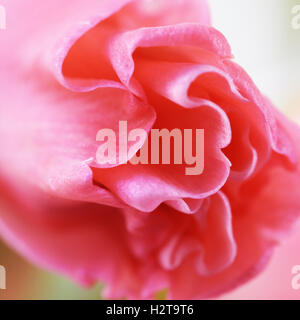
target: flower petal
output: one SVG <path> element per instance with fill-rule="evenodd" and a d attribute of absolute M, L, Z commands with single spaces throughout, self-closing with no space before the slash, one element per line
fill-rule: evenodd
<path fill-rule="evenodd" d="M 198 24 L 187 23 L 185 24 L 181 24 L 163 27 L 143 28 L 130 31 L 121 34 L 111 41 L 109 48 L 111 62 L 116 72 L 120 79 L 126 86 L 130 86 L 130 82 L 135 69 L 134 62 L 132 55 L 138 47 L 175 47 L 185 46 L 187 49 L 191 47 L 199 48 L 203 50 L 207 50 L 219 55 L 221 57 L 226 58 L 231 57 L 231 50 L 224 36 L 216 30 L 212 28 Z M 139 92 L 137 85 L 133 79 L 131 85 L 132 89 Z"/>
<path fill-rule="evenodd" d="M 109 88 L 98 89 L 93 92 L 85 93 L 74 93 L 61 86 L 48 72 L 34 69 L 29 74 L 6 72 L 7 78 L 0 80 L 3 91 L 2 99 L 4 103 L 0 108 L 0 135 L 6 138 L 0 140 L 1 150 L 0 162 L 3 171 L 22 182 L 37 185 L 43 189 L 66 198 L 93 201 L 103 203 L 100 196 L 103 192 L 104 199 L 110 192 L 103 189 L 99 195 L 97 189 L 101 188 L 93 184 L 93 177 L 89 166 L 95 157 L 99 145 L 95 138 L 99 129 L 110 128 L 118 132 L 119 119 L 128 120 L 128 129 L 140 127 L 148 131 L 154 122 L 155 114 L 151 106 L 143 104 L 128 92 L 121 89 Z M 125 156 L 128 157 L 126 149 Z M 128 149 L 132 146 L 128 144 Z"/>
<path fill-rule="evenodd" d="M 162 106 L 156 109 L 157 115 L 157 120 L 153 128 L 170 130 L 169 132 L 175 128 L 181 129 L 183 139 L 185 134 L 184 129 L 190 128 L 193 129 L 193 147 L 196 143 L 195 129 L 204 129 L 205 138 L 204 149 L 204 155 L 201 151 L 200 157 L 204 156 L 204 171 L 199 175 L 186 175 L 186 168 L 190 166 L 185 163 L 184 156 L 182 156 L 182 164 L 174 164 L 171 159 L 170 164 L 155 164 L 151 163 L 151 138 L 146 143 L 149 150 L 149 159 L 148 164 L 141 164 L 133 165 L 130 163 L 113 168 L 107 169 L 94 169 L 94 179 L 112 191 L 127 204 L 139 210 L 147 212 L 153 211 L 163 202 L 171 200 L 179 200 L 184 198 L 197 199 L 204 198 L 217 192 L 226 182 L 230 172 L 230 162 L 224 155 L 221 150 L 229 144 L 231 137 L 231 131 L 227 116 L 218 109 L 207 106 L 191 109 L 184 109 L 167 100 L 162 100 L 159 96 L 156 102 L 152 101 L 155 106 Z M 170 148 L 170 155 L 179 151 L 174 148 Z"/>

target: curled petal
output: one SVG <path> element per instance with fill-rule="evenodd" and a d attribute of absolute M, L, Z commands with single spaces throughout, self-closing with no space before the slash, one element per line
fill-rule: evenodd
<path fill-rule="evenodd" d="M 204 198 L 217 192 L 224 185 L 228 178 L 230 171 L 230 162 L 224 155 L 221 150 L 229 144 L 231 137 L 230 126 L 226 115 L 217 108 L 214 109 L 208 106 L 202 106 L 198 108 L 190 109 L 184 109 L 164 99 L 157 104 L 154 104 L 164 106 L 155 110 L 158 116 L 153 128 L 161 129 L 166 128 L 170 131 L 175 128 L 183 129 L 182 140 L 185 128 L 193 128 L 204 129 L 205 136 L 204 153 L 200 155 L 204 160 L 204 170 L 202 174 L 198 175 L 187 175 L 186 170 L 187 164 L 182 156 L 182 164 L 175 164 L 170 161 L 170 164 L 151 164 L 151 155 L 147 164 L 141 164 L 133 165 L 130 163 L 109 169 L 93 169 L 95 181 L 98 181 L 112 191 L 127 204 L 139 210 L 146 212 L 152 211 L 165 201 L 174 200 L 179 201 L 184 198 L 197 199 Z M 151 142 L 147 141 L 146 147 L 151 151 Z M 170 154 L 179 151 L 170 147 Z M 197 144 L 195 136 L 193 138 L 193 145 Z M 172 113 L 172 118 L 168 117 Z"/>
<path fill-rule="evenodd" d="M 131 79 L 134 72 L 134 61 L 132 57 L 135 50 L 139 47 L 173 47 L 177 46 L 196 47 L 201 49 L 210 51 L 224 58 L 231 57 L 231 50 L 223 35 L 211 27 L 204 26 L 197 24 L 188 23 L 186 24 L 182 24 L 162 27 L 148 28 L 144 28 L 131 31 L 122 34 L 116 37 L 111 43 L 109 47 L 110 57 L 113 66 L 122 83 L 129 87 Z"/>

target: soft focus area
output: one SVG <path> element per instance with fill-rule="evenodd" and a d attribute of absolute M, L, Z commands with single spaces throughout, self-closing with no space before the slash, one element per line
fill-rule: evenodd
<path fill-rule="evenodd" d="M 217 0 L 209 0 L 211 5 L 213 17 L 213 25 L 225 35 L 231 46 L 237 62 L 246 69 L 261 91 L 270 98 L 274 105 L 281 110 L 289 117 L 300 124 L 300 30 L 294 30 L 291 23 L 293 16 L 291 12 L 294 5 L 300 5 L 300 0 L 229 0 L 225 1 Z M 0 242 L 0 265 L 5 266 L 7 273 L 7 290 L 0 290 L 0 299 L 99 299 L 102 286 L 101 284 L 88 290 L 79 287 L 66 278 L 37 269 Z M 256 278 L 238 289 L 221 297 L 221 299 L 300 299 L 300 290 L 293 290 L 291 283 L 293 275 L 291 271 L 294 265 L 300 265 L 300 224 L 283 245 L 278 248 L 266 270 Z M 158 293 L 158 298 L 164 298 L 164 293 Z"/>

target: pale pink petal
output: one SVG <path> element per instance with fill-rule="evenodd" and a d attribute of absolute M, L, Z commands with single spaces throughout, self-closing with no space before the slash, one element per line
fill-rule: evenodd
<path fill-rule="evenodd" d="M 134 23 L 138 22 L 145 27 L 161 25 L 159 26 L 188 22 L 194 22 L 205 25 L 210 25 L 210 12 L 208 4 L 208 1 L 204 0 L 139 0 L 134 2 L 128 6 L 128 15 L 134 19 Z"/>
<path fill-rule="evenodd" d="M 71 199 L 85 200 L 102 203 L 101 193 L 106 199 L 110 192 L 106 190 L 101 190 L 93 184 L 92 172 L 89 166 L 95 158 L 99 144 L 96 140 L 97 131 L 103 128 L 111 128 L 117 132 L 120 118 L 128 121 L 128 129 L 139 127 L 149 130 L 155 118 L 155 114 L 152 107 L 139 101 L 128 92 L 120 89 L 108 88 L 98 89 L 93 92 L 85 93 L 73 93 L 58 84 L 56 80 L 47 73 L 34 69 L 30 74 L 8 73 L 6 79 L 0 80 L 4 92 L 2 98 L 5 103 L 0 108 L 0 133 L 6 139 L 1 139 L 0 145 L 2 150 L 0 160 L 2 170 L 23 183 L 29 182 L 51 193 Z M 11 88 L 10 83 L 15 84 Z"/>
<path fill-rule="evenodd" d="M 64 202 L 45 196 L 44 201 L 39 200 L 35 205 L 32 201 L 28 207 L 14 198 L 14 202 L 7 203 L 1 208 L 0 229 L 2 238 L 24 256 L 39 266 L 55 272 L 59 272 L 71 278 L 83 286 L 88 286 L 103 280 L 111 290 L 111 297 L 120 297 L 136 291 L 140 284 L 136 275 L 135 269 L 136 265 L 127 245 L 125 229 L 122 215 L 117 209 L 103 206 L 78 202 Z"/>

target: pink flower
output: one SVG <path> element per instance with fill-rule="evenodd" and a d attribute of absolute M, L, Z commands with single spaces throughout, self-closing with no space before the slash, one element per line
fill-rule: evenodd
<path fill-rule="evenodd" d="M 300 211 L 299 128 L 282 116 L 258 90 L 244 71 L 232 61 L 230 48 L 223 35 L 211 27 L 207 3 L 201 0 L 112 0 L 68 1 L 6 0 L 4 4 L 7 14 L 7 29 L 0 32 L 0 87 L 1 92 L 0 121 L 0 177 L 1 193 L 0 234 L 10 245 L 39 266 L 65 274 L 86 286 L 102 280 L 107 284 L 106 295 L 110 297 L 151 298 L 158 289 L 169 288 L 169 298 L 204 298 L 216 296 L 248 281 L 264 268 L 274 248 L 296 220 Z M 95 157 L 97 148 L 96 133 L 102 128 L 117 129 L 119 120 L 127 120 L 129 129 L 173 128 L 190 129 L 200 128 L 205 130 L 205 168 L 201 175 L 185 176 L 185 165 L 119 165 L 109 168 L 92 165 L 90 159 Z"/>

